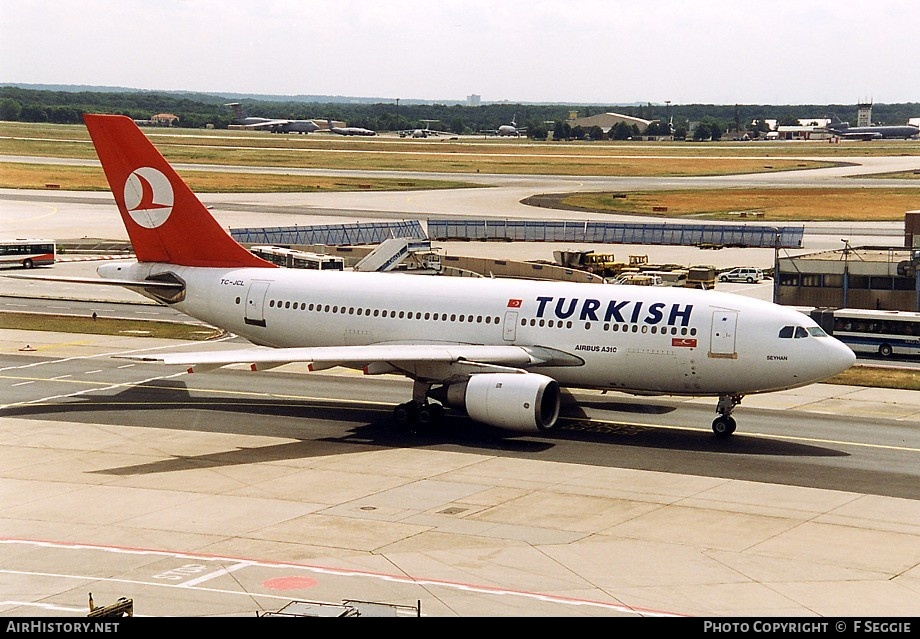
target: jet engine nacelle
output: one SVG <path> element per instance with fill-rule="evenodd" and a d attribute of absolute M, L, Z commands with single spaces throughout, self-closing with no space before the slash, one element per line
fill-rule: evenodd
<path fill-rule="evenodd" d="M 474 375 L 466 382 L 449 385 L 440 399 L 451 408 L 463 408 L 472 419 L 489 425 L 520 432 L 546 431 L 554 426 L 558 416 L 561 402 L 559 384 L 550 377 L 532 373 L 483 373 Z"/>

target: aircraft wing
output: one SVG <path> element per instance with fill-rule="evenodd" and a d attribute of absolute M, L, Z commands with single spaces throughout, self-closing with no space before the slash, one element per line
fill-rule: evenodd
<path fill-rule="evenodd" d="M 843 133 L 841 137 L 846 139 L 865 140 L 880 139 L 884 137 L 881 133 L 873 132 L 866 132 L 864 133 Z"/>
<path fill-rule="evenodd" d="M 418 131 L 428 136 L 434 137 L 447 136 L 455 136 L 456 134 L 451 132 L 428 129 L 409 129 L 407 130 L 400 130 L 396 132 L 399 135 L 404 137 L 408 136 L 412 136 Z"/>
<path fill-rule="evenodd" d="M 535 366 L 579 366 L 584 363 L 582 359 L 559 350 L 540 347 L 527 347 L 504 345 L 428 344 L 378 344 L 376 345 L 281 348 L 259 347 L 221 351 L 205 351 L 126 355 L 115 356 L 122 359 L 188 366 L 190 372 L 214 369 L 234 364 L 248 364 L 252 370 L 264 370 L 295 362 L 309 363 L 312 370 L 343 366 L 354 368 L 374 368 L 376 372 L 387 372 L 387 368 L 398 370 L 428 364 L 464 365 L 473 368 L 466 373 L 509 368 L 527 368 Z"/>
<path fill-rule="evenodd" d="M 246 128 L 253 129 L 269 129 L 290 124 L 292 120 L 282 119 L 277 119 L 275 120 L 269 120 L 262 122 L 251 124 L 245 125 Z"/>

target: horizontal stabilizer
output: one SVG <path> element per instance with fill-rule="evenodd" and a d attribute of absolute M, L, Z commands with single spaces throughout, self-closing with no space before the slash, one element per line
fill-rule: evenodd
<path fill-rule="evenodd" d="M 19 279 L 40 280 L 84 284 L 89 284 L 110 286 L 154 288 L 160 289 L 181 290 L 183 285 L 173 281 L 145 280 L 137 280 L 117 279 L 86 277 L 75 277 L 44 275 L 16 274 L 9 274 L 4 276 Z"/>

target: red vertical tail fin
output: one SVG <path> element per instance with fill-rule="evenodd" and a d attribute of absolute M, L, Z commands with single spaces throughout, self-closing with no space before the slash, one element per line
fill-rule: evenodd
<path fill-rule="evenodd" d="M 162 262 L 185 266 L 214 267 L 269 267 L 273 265 L 255 256 L 237 242 L 220 225 L 133 121 L 126 116 L 85 114 L 84 119 L 139 262 Z"/>

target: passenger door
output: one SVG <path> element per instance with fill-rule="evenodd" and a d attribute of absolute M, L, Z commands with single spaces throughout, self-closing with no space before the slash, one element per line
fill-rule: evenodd
<path fill-rule="evenodd" d="M 270 282 L 261 280 L 254 280 L 251 284 L 247 292 L 245 314 L 244 320 L 246 324 L 265 327 L 266 323 L 264 317 L 264 304 Z"/>
<path fill-rule="evenodd" d="M 738 315 L 738 310 L 717 310 L 713 312 L 711 329 L 709 357 L 718 358 L 737 358 L 736 345 L 736 334 Z"/>
<path fill-rule="evenodd" d="M 503 333 L 503 340 L 511 342 L 516 339 L 516 330 L 518 314 L 516 311 L 507 311 L 504 318 Z"/>

